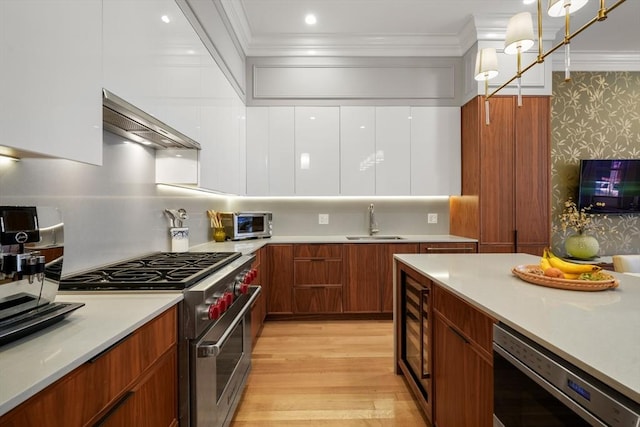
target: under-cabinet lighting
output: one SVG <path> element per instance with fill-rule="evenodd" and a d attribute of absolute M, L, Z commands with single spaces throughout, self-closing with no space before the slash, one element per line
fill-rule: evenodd
<path fill-rule="evenodd" d="M 19 158 L 7 155 L 0 155 L 0 162 L 6 164 L 12 163 L 13 162 L 17 162 L 21 160 Z"/>

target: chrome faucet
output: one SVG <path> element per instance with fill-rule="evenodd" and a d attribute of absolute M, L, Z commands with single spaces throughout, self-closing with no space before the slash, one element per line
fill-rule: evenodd
<path fill-rule="evenodd" d="M 375 217 L 374 206 L 373 202 L 372 204 L 370 204 L 368 209 L 369 215 L 369 235 L 372 235 L 378 232 L 379 232 L 378 226 Z"/>

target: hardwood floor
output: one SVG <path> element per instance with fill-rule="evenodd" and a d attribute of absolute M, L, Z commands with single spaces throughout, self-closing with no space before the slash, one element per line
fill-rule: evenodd
<path fill-rule="evenodd" d="M 393 368 L 393 329 L 391 321 L 272 321 L 266 323 L 253 353 L 252 371 L 231 427 L 259 426 L 263 427 L 320 426 L 325 427 L 338 426 L 342 427 L 381 426 L 423 427 L 427 426 L 402 377 L 395 374 Z"/>

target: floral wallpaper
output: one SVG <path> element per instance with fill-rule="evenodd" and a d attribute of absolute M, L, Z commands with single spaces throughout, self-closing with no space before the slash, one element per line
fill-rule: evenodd
<path fill-rule="evenodd" d="M 565 202 L 569 197 L 576 201 L 579 181 L 579 160 L 589 158 L 617 159 L 640 158 L 640 72 L 571 72 L 571 81 L 564 82 L 564 72 L 555 72 L 553 76 L 553 91 L 551 121 L 552 129 L 551 146 L 552 222 L 554 230 L 552 234 L 552 246 L 555 252 L 564 254 L 564 240 L 571 232 L 562 232 L 559 218 Z M 640 215 L 598 215 L 593 219 L 596 225 L 605 231 L 597 235 L 601 255 L 640 253 Z"/>

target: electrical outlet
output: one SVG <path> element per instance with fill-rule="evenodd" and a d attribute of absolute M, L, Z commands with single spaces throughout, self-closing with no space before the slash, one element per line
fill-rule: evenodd
<path fill-rule="evenodd" d="M 438 214 L 436 213 L 428 213 L 428 223 L 431 224 L 437 224 L 438 222 Z"/>
<path fill-rule="evenodd" d="M 318 223 L 322 225 L 330 224 L 329 223 L 329 214 L 319 214 L 318 217 Z"/>

